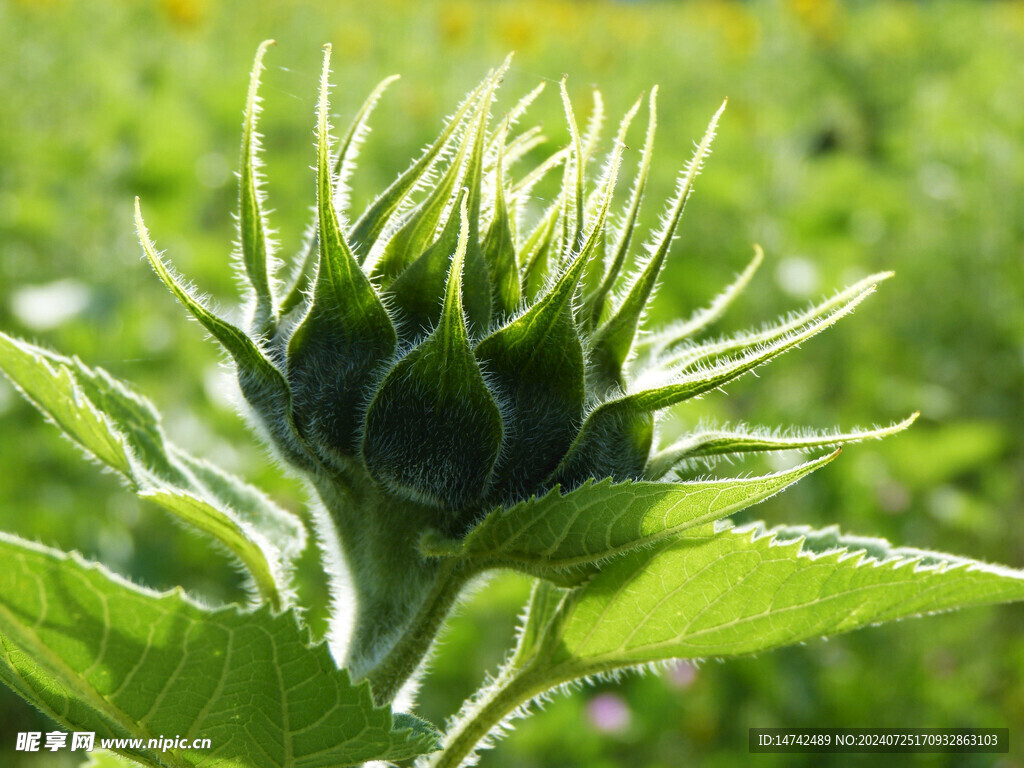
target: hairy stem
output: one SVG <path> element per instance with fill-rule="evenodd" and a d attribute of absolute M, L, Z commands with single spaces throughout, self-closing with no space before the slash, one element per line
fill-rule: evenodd
<path fill-rule="evenodd" d="M 314 485 L 336 526 L 356 609 L 344 663 L 355 681 L 366 679 L 371 681 L 376 704 L 388 704 L 421 664 L 472 571 L 454 561 L 423 557 L 418 550 L 420 532 L 437 524 L 437 510 L 415 502 L 387 497 L 376 485 L 356 472 L 329 474 L 325 472 L 316 478 Z"/>
<path fill-rule="evenodd" d="M 561 610 L 572 593 L 543 580 L 537 580 L 519 631 L 516 646 L 496 678 L 465 703 L 448 728 L 441 751 L 419 758 L 416 768 L 454 768 L 469 763 L 486 738 L 500 734 L 502 724 L 519 708 L 560 683 L 574 679 L 561 673 L 551 663 L 560 641 L 560 634 L 557 629 Z"/>
<path fill-rule="evenodd" d="M 415 672 L 425 658 L 470 574 L 451 562 L 446 562 L 439 567 L 435 582 L 422 601 L 400 636 L 383 657 L 365 676 L 371 683 L 375 701 L 379 704 L 391 702 L 404 684 Z M 360 629 L 357 623 L 356 632 Z"/>
<path fill-rule="evenodd" d="M 549 688 L 544 675 L 532 667 L 518 668 L 513 660 L 501 672 L 496 679 L 475 698 L 467 704 L 445 736 L 442 750 L 420 759 L 417 763 L 417 768 L 457 768 L 465 763 L 474 753 L 479 744 L 502 723 L 514 711 Z"/>

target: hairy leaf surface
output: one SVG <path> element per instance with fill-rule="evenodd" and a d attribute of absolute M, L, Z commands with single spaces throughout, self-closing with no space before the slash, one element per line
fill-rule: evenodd
<path fill-rule="evenodd" d="M 309 646 L 292 613 L 273 615 L 267 606 L 250 614 L 231 607 L 212 611 L 197 606 L 177 591 L 159 594 L 137 588 L 72 555 L 49 550 L 0 533 L 0 552 L 6 565 L 0 574 L 0 679 L 67 728 L 95 732 L 97 738 L 152 738 L 164 735 L 211 739 L 211 750 L 124 750 L 133 758 L 153 767 L 172 768 L 214 764 L 234 768 L 321 768 L 357 764 L 367 760 L 407 758 L 436 748 L 436 734 L 427 723 L 405 714 L 393 719 L 390 709 L 374 707 L 368 684 L 353 685 L 346 671 L 337 669 L 325 645 Z"/>
<path fill-rule="evenodd" d="M 262 492 L 238 478 L 184 452 L 165 438 L 154 404 L 101 369 L 91 369 L 80 362 L 0 334 L 0 367 L 29 400 L 73 441 L 122 476 L 137 494 L 161 505 L 184 522 L 215 538 L 244 564 L 262 596 L 277 606 L 287 601 L 289 595 L 288 576 L 292 563 L 305 546 L 305 529 L 296 517 L 275 505 Z"/>
<path fill-rule="evenodd" d="M 534 498 L 507 510 L 496 510 L 464 538 L 458 551 L 462 557 L 481 560 L 493 566 L 518 567 L 537 574 L 599 561 L 655 542 L 728 515 L 766 499 L 832 460 L 837 452 L 789 470 L 761 477 L 673 483 L 632 482 L 614 484 L 609 480 L 586 485 L 564 495 L 557 489 L 540 498 Z"/>
<path fill-rule="evenodd" d="M 895 619 L 975 605 L 1024 599 L 1024 573 L 946 554 L 893 547 L 884 541 L 842 537 L 835 529 L 817 532 L 804 528 L 779 528 L 767 531 L 758 525 L 734 528 L 721 521 L 613 561 L 563 604 L 558 647 L 550 661 L 557 677 L 569 679 L 614 668 L 678 658 L 713 657 L 752 653 Z"/>

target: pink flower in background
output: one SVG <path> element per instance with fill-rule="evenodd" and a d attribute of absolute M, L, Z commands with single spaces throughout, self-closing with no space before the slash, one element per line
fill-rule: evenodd
<path fill-rule="evenodd" d="M 690 663 L 683 661 L 678 661 L 665 670 L 664 678 L 670 687 L 679 690 L 687 689 L 695 680 L 697 675 L 697 669 Z"/>
<path fill-rule="evenodd" d="M 630 726 L 632 719 L 632 714 L 625 700 L 620 696 L 613 693 L 603 693 L 594 697 L 587 703 L 586 710 L 587 717 L 591 725 L 598 731 L 605 733 L 619 733 L 625 730 Z"/>

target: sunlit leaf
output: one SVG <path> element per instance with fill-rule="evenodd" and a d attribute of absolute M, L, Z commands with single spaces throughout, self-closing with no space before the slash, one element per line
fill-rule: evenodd
<path fill-rule="evenodd" d="M 834 453 L 790 470 L 760 477 L 672 483 L 634 482 L 614 484 L 606 480 L 563 494 L 557 489 L 508 509 L 494 511 L 463 539 L 460 546 L 452 550 L 461 557 L 485 563 L 490 567 L 514 567 L 538 575 L 586 564 L 593 564 L 618 554 L 646 546 L 751 506 L 777 493 L 832 460 L 838 454 Z M 430 551 L 429 540 L 424 547 Z"/>
<path fill-rule="evenodd" d="M 248 614 L 234 607 L 212 610 L 201 608 L 177 591 L 160 594 L 135 587 L 78 558 L 0 534 L 0 552 L 6 565 L 0 574 L 0 678 L 19 694 L 69 730 L 94 732 L 97 738 L 142 738 L 144 746 L 117 750 L 153 768 L 172 768 L 216 764 L 241 768 L 323 768 L 358 764 L 371 759 L 402 759 L 435 749 L 436 734 L 429 724 L 406 715 L 394 719 L 389 709 L 374 707 L 368 684 L 353 685 L 346 671 L 337 669 L 325 645 L 310 646 L 293 613 L 274 614 L 266 607 Z M 211 739 L 211 750 L 160 749 L 145 746 L 150 738 L 169 735 Z"/>
<path fill-rule="evenodd" d="M 117 471 L 138 495 L 159 504 L 185 523 L 217 540 L 246 567 L 262 597 L 279 606 L 290 597 L 289 577 L 292 564 L 305 545 L 305 529 L 297 518 L 274 504 L 258 490 L 231 475 L 185 453 L 166 439 L 157 413 L 152 403 L 101 369 L 92 369 L 79 362 L 0 334 L 0 367 L 30 401 L 72 440 L 104 464 Z"/>
<path fill-rule="evenodd" d="M 834 528 L 819 533 L 803 528 L 779 528 L 767 531 L 758 526 L 735 528 L 720 522 L 613 561 L 563 605 L 558 644 L 549 662 L 554 679 L 570 679 L 620 667 L 680 658 L 717 657 L 753 653 L 896 619 L 969 606 L 1024 599 L 1024 573 L 947 554 L 892 547 L 886 541 L 841 537 Z"/>

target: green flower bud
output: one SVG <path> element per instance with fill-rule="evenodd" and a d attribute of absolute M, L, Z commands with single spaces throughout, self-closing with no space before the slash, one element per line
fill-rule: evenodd
<path fill-rule="evenodd" d="M 656 108 L 652 93 L 648 137 L 617 252 L 610 259 L 608 221 L 627 131 L 640 102 L 624 118 L 593 196 L 584 195 L 587 166 L 597 135 L 581 139 L 563 81 L 560 88 L 571 138 L 569 147 L 548 160 L 549 167 L 565 162 L 563 185 L 556 204 L 524 238 L 513 234 L 524 192 L 509 183 L 505 167 L 510 120 L 491 125 L 491 106 L 507 62 L 467 97 L 435 142 L 348 228 L 336 208 L 336 172 L 351 164 L 359 134 L 380 87 L 350 130 L 339 157 L 332 163 L 327 112 L 329 48 L 325 55 L 317 116 L 316 197 L 315 264 L 300 258 L 283 301 L 269 248 L 255 155 L 257 91 L 265 44 L 254 67 L 245 122 L 240 197 L 240 257 L 251 289 L 250 332 L 233 327 L 191 299 L 160 262 L 161 276 L 234 357 L 244 395 L 284 458 L 309 474 L 318 488 L 330 485 L 332 502 L 359 492 L 371 509 L 398 508 L 407 502 L 436 512 L 412 516 L 452 536 L 464 533 L 487 509 L 516 503 L 556 485 L 576 486 L 591 478 L 642 478 L 652 448 L 654 409 L 629 401 L 625 367 L 693 181 L 708 150 L 718 114 L 681 180 L 664 222 L 617 307 L 612 303 L 649 166 Z M 414 195 L 423 187 L 428 193 L 418 204 Z"/>
<path fill-rule="evenodd" d="M 256 95 L 264 45 L 253 69 L 242 142 L 239 257 L 249 290 L 245 331 L 220 317 L 189 291 L 157 254 L 139 217 L 143 245 L 159 276 L 231 356 L 251 411 L 280 455 L 308 478 L 328 513 L 320 537 L 338 535 L 358 604 L 349 663 L 357 676 L 374 668 L 380 678 L 405 679 L 427 646 L 388 656 L 390 642 L 411 627 L 412 645 L 440 620 L 461 585 L 457 564 L 420 555 L 425 542 L 462 540 L 485 515 L 561 487 L 563 493 L 595 480 L 658 480 L 689 459 L 734 451 L 773 450 L 786 441 L 758 433 L 706 432 L 655 452 L 656 419 L 669 407 L 722 386 L 826 328 L 850 311 L 887 275 L 876 275 L 772 329 L 719 342 L 696 344 L 689 339 L 716 319 L 760 265 L 761 255 L 709 308 L 656 335 L 639 335 L 689 195 L 709 149 L 722 109 L 718 109 L 645 248 L 634 247 L 638 216 L 652 159 L 657 89 L 649 97 L 648 128 L 632 189 L 614 232 L 609 227 L 626 135 L 642 101 L 626 112 L 592 192 L 585 186 L 601 120 L 593 119 L 581 137 L 563 80 L 560 89 L 571 141 L 516 181 L 509 162 L 537 143 L 537 128 L 510 138 L 515 121 L 540 89 L 532 91 L 495 127 L 490 110 L 507 61 L 468 95 L 430 146 L 357 218 L 350 216 L 344 192 L 370 111 L 390 79 L 377 88 L 357 116 L 332 161 L 328 122 L 329 47 L 325 53 L 317 118 L 315 239 L 302 249 L 286 281 L 270 248 L 255 158 Z M 531 224 L 522 215 L 533 184 L 563 164 L 562 186 L 553 203 Z M 813 445 L 860 439 L 856 433 L 811 439 Z M 631 277 L 622 273 L 629 261 L 636 265 Z"/>

